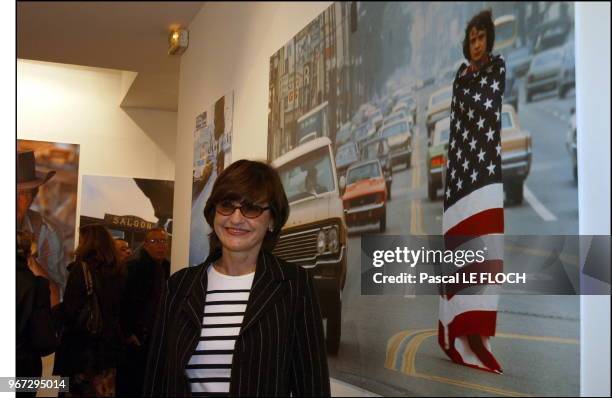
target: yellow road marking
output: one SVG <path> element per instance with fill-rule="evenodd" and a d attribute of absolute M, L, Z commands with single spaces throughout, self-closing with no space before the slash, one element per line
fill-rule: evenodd
<path fill-rule="evenodd" d="M 405 348 L 403 356 L 403 366 L 401 371 L 407 375 L 441 383 L 447 384 L 504 396 L 531 396 L 527 394 L 515 391 L 489 386 L 418 372 L 416 368 L 416 356 L 420 347 L 426 339 L 437 335 L 437 329 L 425 329 L 413 331 L 407 330 L 397 333 L 389 339 L 387 354 L 387 360 L 384 365 L 390 369 L 395 370 L 397 365 L 395 361 L 399 347 L 404 338 L 414 335 L 414 336 Z M 579 340 L 552 336 L 536 336 L 508 333 L 497 333 L 495 337 L 533 341 L 539 341 L 575 345 L 579 345 Z"/>

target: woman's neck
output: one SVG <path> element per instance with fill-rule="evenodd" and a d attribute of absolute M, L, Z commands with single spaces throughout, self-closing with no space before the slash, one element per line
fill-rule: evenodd
<path fill-rule="evenodd" d="M 484 65 L 488 63 L 490 58 L 488 54 L 486 54 L 478 60 L 476 61 L 471 60 L 470 63 L 470 71 L 474 72 L 480 70 Z"/>
<path fill-rule="evenodd" d="M 233 252 L 224 248 L 222 251 L 222 256 L 214 264 L 216 270 L 226 275 L 235 276 L 243 275 L 254 272 L 256 267 L 259 250 L 260 249 L 247 252 Z"/>

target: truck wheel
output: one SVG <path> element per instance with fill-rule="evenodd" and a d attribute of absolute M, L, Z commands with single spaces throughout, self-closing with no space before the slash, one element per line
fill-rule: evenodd
<path fill-rule="evenodd" d="M 383 213 L 379 221 L 380 227 L 379 229 L 381 233 L 385 231 L 386 229 L 386 206 L 383 211 Z"/>
<path fill-rule="evenodd" d="M 430 201 L 435 201 L 437 198 L 437 187 L 432 183 L 428 181 L 428 197 Z"/>
<path fill-rule="evenodd" d="M 333 293 L 333 297 L 329 303 L 329 310 L 327 318 L 326 337 L 326 343 L 327 353 L 331 355 L 336 355 L 339 349 L 341 333 L 341 316 L 342 308 L 339 288 Z"/>
<path fill-rule="evenodd" d="M 386 184 L 387 192 L 387 200 L 390 201 L 391 199 L 391 182 L 387 182 Z"/>
<path fill-rule="evenodd" d="M 406 164 L 406 168 L 409 169 L 410 169 L 411 165 L 411 153 L 408 157 Z"/>

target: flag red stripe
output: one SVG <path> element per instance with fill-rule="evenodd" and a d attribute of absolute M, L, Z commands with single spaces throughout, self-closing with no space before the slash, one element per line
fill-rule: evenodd
<path fill-rule="evenodd" d="M 500 233 L 504 233 L 504 217 L 503 208 L 493 208 L 475 214 L 460 222 L 448 230 L 445 236 L 445 244 L 446 249 L 451 250 L 477 236 Z"/>

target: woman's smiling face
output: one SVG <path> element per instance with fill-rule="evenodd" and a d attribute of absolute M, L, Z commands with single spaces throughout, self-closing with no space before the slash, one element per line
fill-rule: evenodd
<path fill-rule="evenodd" d="M 273 227 L 273 220 L 271 216 L 270 210 L 264 210 L 258 217 L 252 218 L 246 218 L 238 207 L 229 215 L 222 214 L 218 211 L 215 212 L 214 225 L 215 232 L 221 243 L 224 250 L 237 253 L 247 253 L 253 251 L 258 252 L 263 242 L 266 232 Z M 267 207 L 268 203 L 255 203 L 261 207 Z M 233 201 L 233 206 L 240 206 L 240 202 Z"/>

